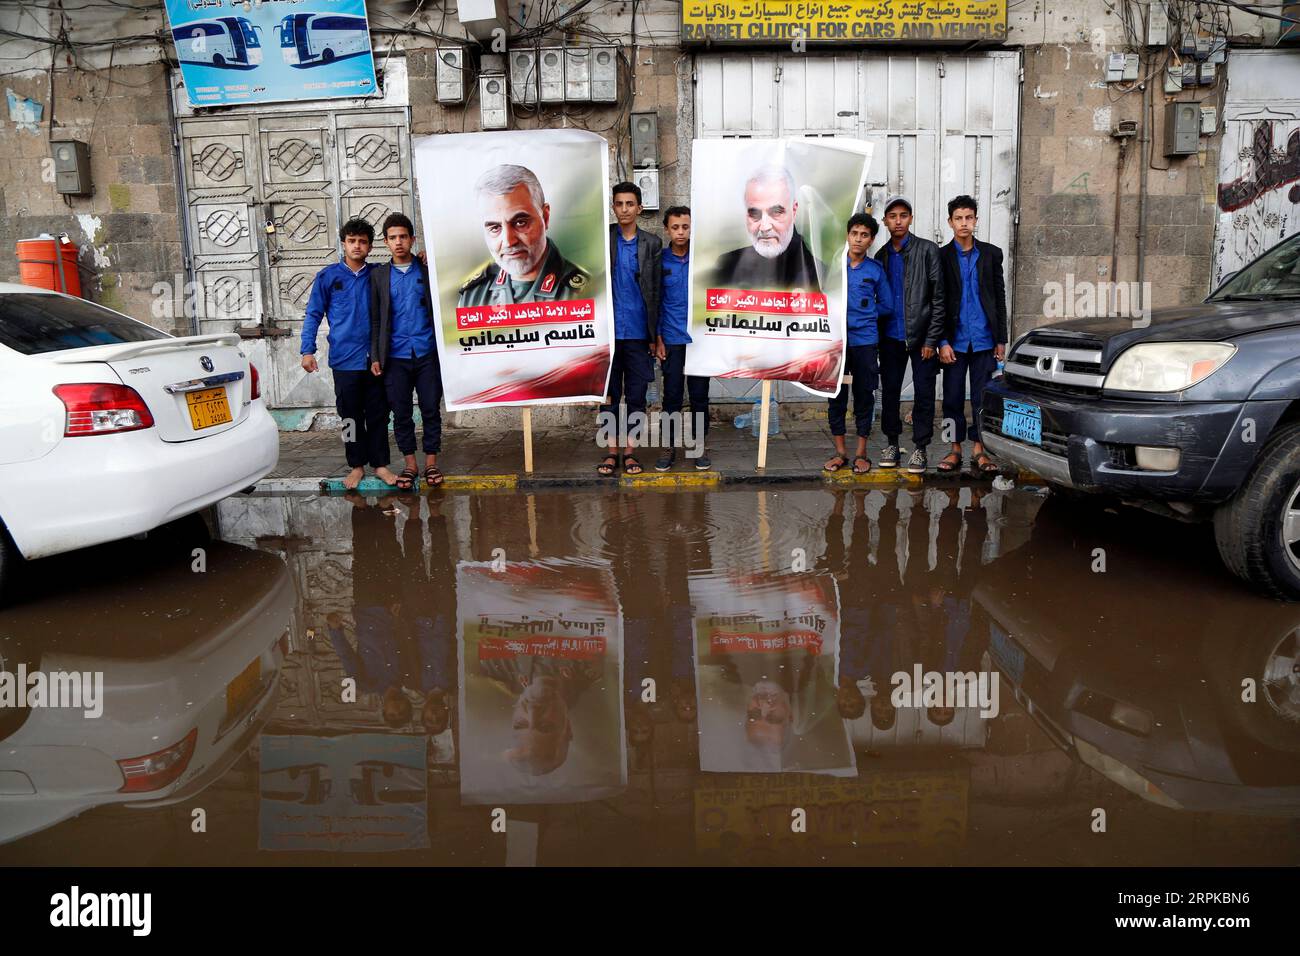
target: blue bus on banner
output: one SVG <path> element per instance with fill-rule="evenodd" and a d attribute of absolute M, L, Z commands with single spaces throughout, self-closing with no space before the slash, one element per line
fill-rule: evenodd
<path fill-rule="evenodd" d="M 171 31 L 190 103 L 195 107 L 372 96 L 378 92 L 364 0 L 306 0 L 291 4 L 272 2 L 246 4 L 241 0 L 165 0 Z"/>

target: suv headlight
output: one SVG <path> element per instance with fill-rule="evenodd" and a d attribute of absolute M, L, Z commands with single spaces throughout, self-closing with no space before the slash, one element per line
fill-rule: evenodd
<path fill-rule="evenodd" d="M 1139 392 L 1172 392 L 1184 390 L 1206 379 L 1225 363 L 1236 352 L 1236 346 L 1227 343 L 1211 342 L 1179 343 L 1144 343 L 1135 345 L 1122 352 L 1107 374 L 1103 388 Z"/>

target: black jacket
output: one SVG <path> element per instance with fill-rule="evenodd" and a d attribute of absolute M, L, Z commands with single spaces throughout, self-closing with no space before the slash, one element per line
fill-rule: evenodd
<path fill-rule="evenodd" d="M 392 263 L 377 266 L 370 271 L 370 363 L 379 362 L 382 371 L 386 368 L 392 336 L 390 276 Z M 418 269 L 424 288 L 424 301 L 431 319 L 435 316 L 432 303 L 428 267 L 417 258 L 412 263 Z M 437 335 L 435 334 L 435 355 L 437 346 Z"/>
<path fill-rule="evenodd" d="M 904 250 L 904 312 L 906 344 L 910 350 L 925 346 L 936 348 L 945 331 L 947 315 L 945 304 L 945 290 L 938 246 L 934 243 L 912 233 Z M 887 275 L 892 243 L 892 237 L 876 254 L 875 258 L 885 268 Z M 882 320 L 881 324 L 884 329 L 887 320 Z"/>
<path fill-rule="evenodd" d="M 638 227 L 636 232 L 637 242 L 637 280 L 645 303 L 649 341 L 653 343 L 656 337 L 661 297 L 662 269 L 662 240 L 657 236 Z M 613 289 L 613 274 L 621 231 L 616 222 L 610 226 L 609 261 L 611 284 Z"/>
<path fill-rule="evenodd" d="M 709 282 L 722 287 L 758 290 L 801 290 L 815 292 L 821 292 L 821 278 L 825 273 L 825 268 L 813 256 L 802 236 L 795 229 L 789 246 L 776 258 L 766 259 L 759 255 L 752 245 L 725 253 L 718 258 Z"/>
<path fill-rule="evenodd" d="M 994 245 L 975 238 L 974 242 L 979 254 L 975 265 L 981 305 L 993 331 L 995 344 L 1006 344 L 1008 340 L 1008 326 L 1002 249 Z M 940 249 L 945 285 L 947 312 L 944 339 L 951 343 L 955 338 L 960 312 L 963 288 L 959 260 L 959 250 L 955 239 Z"/>

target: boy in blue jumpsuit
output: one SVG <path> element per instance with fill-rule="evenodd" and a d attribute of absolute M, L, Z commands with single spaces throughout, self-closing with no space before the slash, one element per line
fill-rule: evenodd
<path fill-rule="evenodd" d="M 669 416 L 681 413 L 684 391 L 689 395 L 690 413 L 701 427 L 697 435 L 692 428 L 692 437 L 700 452 L 695 461 L 695 469 L 700 470 L 711 468 L 711 461 L 703 452 L 705 436 L 708 430 L 710 377 L 704 376 L 687 376 L 684 372 L 687 345 L 692 341 L 687 331 L 688 278 L 690 247 L 691 212 L 687 206 L 674 206 L 666 211 L 663 222 L 670 241 L 662 256 L 663 283 L 655 354 L 661 363 L 664 383 L 663 410 Z M 655 464 L 656 471 L 667 471 L 673 467 L 678 445 L 685 447 L 685 438 L 680 431 L 674 436 L 672 426 L 676 419 L 670 417 L 665 452 Z"/>
<path fill-rule="evenodd" d="M 857 441 L 852 467 L 854 474 L 864 474 L 871 470 L 871 462 L 866 456 L 867 441 L 873 416 L 875 390 L 879 379 L 878 351 L 879 335 L 878 319 L 893 314 L 891 289 L 885 268 L 868 254 L 878 231 L 877 220 L 865 213 L 857 213 L 849 219 L 847 234 L 847 296 L 845 373 L 852 376 L 852 390 Z M 846 444 L 846 416 L 850 386 L 846 382 L 835 397 L 828 400 L 828 420 L 837 453 L 824 464 L 825 470 L 835 472 L 848 463 Z"/>
<path fill-rule="evenodd" d="M 343 480 L 345 488 L 356 489 L 368 463 L 382 481 L 393 486 L 397 478 L 387 467 L 389 460 L 388 429 L 389 407 L 383 381 L 370 372 L 370 264 L 366 260 L 372 246 L 374 229 L 365 219 L 351 219 L 340 228 L 343 259 L 320 270 L 313 282 L 301 334 L 301 365 L 309 374 L 318 371 L 316 356 L 318 331 L 323 318 L 328 324 L 329 365 L 332 373 L 338 414 L 342 422 L 345 453 L 350 470 Z"/>

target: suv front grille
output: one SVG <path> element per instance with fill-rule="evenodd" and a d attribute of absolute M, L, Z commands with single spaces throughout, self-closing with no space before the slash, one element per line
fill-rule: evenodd
<path fill-rule="evenodd" d="M 1004 371 L 1008 377 L 1063 390 L 1078 391 L 1084 394 L 1097 394 L 1105 381 L 1101 371 L 1102 343 L 1096 339 L 1067 336 L 1059 334 L 1032 332 L 1019 343 L 1007 358 Z"/>

